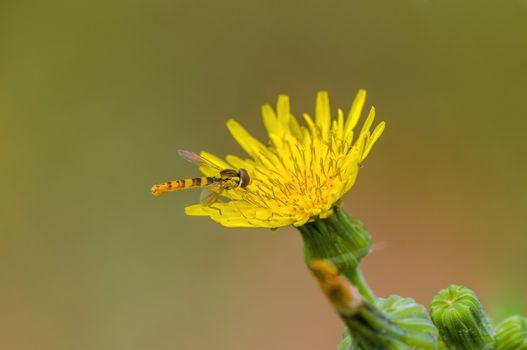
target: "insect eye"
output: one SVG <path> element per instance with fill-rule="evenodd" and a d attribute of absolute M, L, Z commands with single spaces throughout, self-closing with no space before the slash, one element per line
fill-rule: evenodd
<path fill-rule="evenodd" d="M 220 174 L 221 176 L 226 177 L 234 177 L 238 176 L 238 172 L 236 170 L 230 169 L 225 169 L 220 172 Z"/>
<path fill-rule="evenodd" d="M 243 168 L 239 170 L 240 181 L 240 185 L 238 185 L 242 188 L 246 188 L 250 183 L 250 178 L 248 172 L 244 169 Z"/>

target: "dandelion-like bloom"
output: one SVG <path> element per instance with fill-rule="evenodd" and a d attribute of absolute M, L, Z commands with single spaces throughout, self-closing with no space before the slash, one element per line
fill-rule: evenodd
<path fill-rule="evenodd" d="M 372 107 L 358 134 L 355 129 L 365 102 L 366 92 L 360 89 L 345 119 L 343 109 L 338 109 L 337 118 L 332 120 L 328 94 L 323 91 L 318 93 L 314 120 L 309 114 L 303 114 L 305 126 L 300 124 L 290 111 L 289 97 L 283 94 L 278 97 L 276 112 L 269 104 L 262 107 L 263 121 L 269 135 L 269 141 L 266 145 L 255 138 L 235 120 L 228 120 L 227 126 L 232 135 L 251 158 L 243 159 L 229 154 L 225 160 L 203 151 L 200 156 L 223 168 L 246 169 L 252 181 L 246 188 L 239 187 L 222 193 L 230 200 L 209 205 L 193 205 L 186 208 L 187 215 L 208 216 L 222 225 L 230 227 L 262 227 L 275 228 L 288 225 L 301 226 L 318 218 L 328 218 L 333 212 L 333 208 L 354 184 L 361 165 L 384 130 L 385 123 L 381 122 L 371 131 L 376 109 Z M 203 167 L 200 169 L 208 176 L 218 175 Z"/>

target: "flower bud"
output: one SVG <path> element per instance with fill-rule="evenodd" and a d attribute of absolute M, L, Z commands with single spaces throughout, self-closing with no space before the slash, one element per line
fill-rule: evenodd
<path fill-rule="evenodd" d="M 493 349 L 494 343 L 494 331 L 490 321 L 483 309 L 475 293 L 470 289 L 457 285 L 452 285 L 446 289 L 440 291 L 434 298 L 430 307 L 430 311 L 432 319 L 447 349 L 456 350 L 460 349 L 467 350 L 480 350 Z"/>
<path fill-rule="evenodd" d="M 425 307 L 417 303 L 411 298 L 405 298 L 397 295 L 393 295 L 385 299 L 383 298 L 377 298 L 376 305 L 381 311 L 385 313 L 391 322 L 403 331 L 404 336 L 401 340 L 407 347 L 401 347 L 401 349 L 435 349 L 438 337 L 438 332 L 431 320 Z"/>
<path fill-rule="evenodd" d="M 366 304 L 357 314 L 351 317 L 343 317 L 351 331 L 346 330 L 342 341 L 339 346 L 338 350 L 358 350 L 360 345 L 360 349 L 381 349 L 404 350 L 412 349 L 435 350 L 438 340 L 438 333 L 431 321 L 424 307 L 415 303 L 414 299 L 393 295 L 386 299 L 379 298 L 375 306 Z"/>
<path fill-rule="evenodd" d="M 338 205 L 334 210 L 333 214 L 327 218 L 323 219 L 318 218 L 302 226 L 298 227 L 302 235 L 304 243 L 304 250 L 306 263 L 309 267 L 312 260 L 321 259 L 331 262 L 338 270 L 348 277 L 349 272 L 355 270 L 358 266 L 361 259 L 370 252 L 371 241 L 371 237 L 359 220 L 352 218 L 344 212 Z"/>
<path fill-rule="evenodd" d="M 527 318 L 516 315 L 508 318 L 503 321 L 496 327 L 495 350 L 527 350 Z"/>
<path fill-rule="evenodd" d="M 323 293 L 344 322 L 349 332 L 345 332 L 344 339 L 338 348 L 342 350 L 374 349 L 406 350 L 411 349 L 435 350 L 437 341 L 437 331 L 430 319 L 424 307 L 415 303 L 413 299 L 394 296 L 384 299 L 380 298 L 373 304 L 362 298 L 355 287 L 348 284 L 340 275 L 334 265 L 324 260 L 314 260 L 310 267 L 313 274 L 317 280 Z"/>

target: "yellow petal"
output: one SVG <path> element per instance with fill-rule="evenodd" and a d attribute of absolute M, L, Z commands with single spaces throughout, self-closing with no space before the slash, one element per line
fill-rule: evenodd
<path fill-rule="evenodd" d="M 358 122 L 363 107 L 365 102 L 366 96 L 366 91 L 361 89 L 357 94 L 353 102 L 347 117 L 346 123 L 344 127 L 344 139 L 348 139 L 352 131 Z"/>
<path fill-rule="evenodd" d="M 292 224 L 295 220 L 291 218 L 275 216 L 272 210 L 260 208 L 253 208 L 243 201 L 231 201 L 226 203 L 216 203 L 207 211 L 213 220 L 227 227 L 262 227 L 275 228 Z M 203 215 L 204 210 L 197 210 L 195 215 Z"/>
<path fill-rule="evenodd" d="M 327 91 L 320 91 L 317 95 L 316 105 L 315 120 L 316 124 L 319 128 L 321 132 L 323 140 L 328 140 L 328 133 L 330 126 L 331 114 L 330 110 L 329 97 Z"/>
<path fill-rule="evenodd" d="M 208 216 L 213 215 L 218 213 L 217 209 L 214 209 L 210 207 L 201 205 L 202 204 L 194 204 L 196 205 L 187 206 L 185 209 L 185 214 L 191 216 Z"/>
<path fill-rule="evenodd" d="M 210 162 L 223 169 L 230 168 L 230 165 L 226 162 L 220 158 L 211 153 L 205 151 L 201 151 L 203 152 L 200 152 L 200 156 Z"/>
<path fill-rule="evenodd" d="M 228 128 L 234 138 L 247 153 L 253 158 L 258 159 L 261 151 L 266 151 L 266 147 L 259 141 L 252 136 L 246 129 L 233 119 L 229 119 L 227 123 Z"/>
<path fill-rule="evenodd" d="M 289 96 L 285 95 L 279 95 L 277 103 L 277 113 L 278 119 L 282 127 L 282 131 L 283 133 L 279 136 L 284 136 L 287 132 L 298 138 L 302 136 L 299 123 L 294 116 L 290 113 L 290 107 Z"/>
<path fill-rule="evenodd" d="M 385 122 L 382 122 L 376 126 L 367 143 L 365 149 L 362 159 L 363 160 L 367 157 L 371 150 L 373 146 L 380 137 L 382 134 L 385 128 Z"/>
<path fill-rule="evenodd" d="M 264 125 L 267 130 L 268 134 L 276 134 L 280 135 L 281 133 L 281 126 L 274 111 L 270 105 L 266 104 L 267 105 L 263 105 L 261 109 L 263 121 Z"/>
<path fill-rule="evenodd" d="M 250 160 L 244 160 L 236 156 L 232 155 L 227 155 L 226 158 L 227 162 L 232 165 L 233 168 L 236 169 L 244 168 L 245 169 L 251 169 L 255 167 L 255 165 L 254 161 Z"/>
<path fill-rule="evenodd" d="M 375 116 L 375 108 L 372 106 L 369 113 L 367 118 L 364 123 L 361 129 L 361 134 L 365 132 L 370 130 L 372 124 L 373 124 Z"/>
<path fill-rule="evenodd" d="M 312 137 L 318 137 L 319 135 L 319 129 L 309 114 L 305 113 L 304 112 L 303 117 L 307 125 Z"/>
<path fill-rule="evenodd" d="M 343 138 L 344 126 L 344 113 L 342 109 L 340 108 L 339 107 L 338 112 L 337 127 L 335 131 L 336 138 L 339 140 L 342 140 Z"/>
<path fill-rule="evenodd" d="M 277 113 L 278 119 L 281 125 L 288 125 L 290 115 L 290 111 L 289 96 L 285 95 L 279 95 L 277 102 Z"/>

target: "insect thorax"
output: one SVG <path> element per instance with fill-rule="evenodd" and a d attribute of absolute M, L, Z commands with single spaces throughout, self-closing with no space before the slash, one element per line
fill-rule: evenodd
<path fill-rule="evenodd" d="M 223 184 L 223 186 L 222 187 L 227 190 L 230 190 L 235 188 L 239 186 L 240 182 L 240 181 L 239 177 L 222 177 L 221 180 Z"/>

